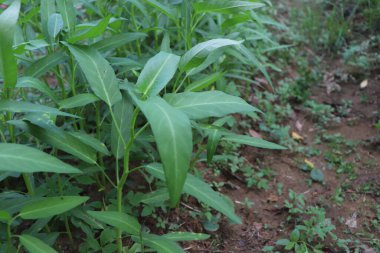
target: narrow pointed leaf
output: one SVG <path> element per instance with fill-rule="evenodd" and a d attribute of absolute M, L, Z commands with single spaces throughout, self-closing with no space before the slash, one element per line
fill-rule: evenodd
<path fill-rule="evenodd" d="M 117 159 L 124 157 L 124 150 L 125 146 L 129 140 L 130 136 L 131 126 L 131 121 L 133 113 L 133 105 L 129 98 L 124 94 L 122 100 L 115 104 L 113 108 L 114 113 L 116 121 L 112 121 L 111 136 L 111 148 L 112 152 Z"/>
<path fill-rule="evenodd" d="M 246 60 L 247 62 L 255 67 L 260 70 L 260 71 L 264 76 L 271 86 L 273 86 L 273 84 L 269 75 L 266 69 L 263 65 L 263 64 L 259 62 L 259 61 L 256 57 L 248 48 L 243 45 L 241 45 L 236 49 L 240 52 L 246 57 Z"/>
<path fill-rule="evenodd" d="M 88 93 L 83 93 L 85 94 L 79 94 L 69 98 L 59 101 L 60 109 L 67 109 L 79 107 L 82 107 L 88 104 L 96 102 L 100 100 L 98 97 L 92 94 Z"/>
<path fill-rule="evenodd" d="M 188 194 L 194 197 L 199 201 L 213 208 L 228 217 L 229 219 L 238 224 L 241 224 L 241 219 L 235 214 L 233 205 L 226 200 L 220 193 L 213 190 L 208 184 L 204 182 L 200 179 L 190 174 L 188 174 L 183 188 L 183 192 Z M 152 175 L 157 178 L 161 180 L 165 180 L 164 172 L 161 164 L 154 163 L 156 164 L 150 164 L 146 166 L 146 170 Z"/>
<path fill-rule="evenodd" d="M 283 150 L 287 148 L 277 144 L 258 138 L 253 137 L 245 135 L 229 134 L 225 134 L 227 133 L 223 132 L 224 137 L 222 139 L 229 142 L 232 142 L 240 144 L 247 145 L 260 148 L 274 149 Z"/>
<path fill-rule="evenodd" d="M 230 0 L 208 0 L 204 2 L 196 2 L 192 5 L 197 13 L 201 13 L 212 12 L 228 14 L 231 13 L 237 13 L 235 12 L 250 10 L 260 8 L 265 6 L 265 4 L 259 2 L 253 1 Z"/>
<path fill-rule="evenodd" d="M 88 163 L 92 164 L 96 164 L 96 154 L 95 150 L 91 147 L 83 143 L 75 137 L 70 134 L 66 132 L 61 130 L 58 133 L 57 130 L 45 129 L 35 125 L 29 124 L 28 129 L 31 134 L 41 141 L 49 144 L 54 147 L 61 150 L 73 155 L 78 158 Z"/>
<path fill-rule="evenodd" d="M 211 129 L 208 135 L 208 140 L 206 148 L 207 148 L 207 162 L 209 163 L 211 162 L 216 150 L 218 144 L 222 136 L 221 135 L 218 130 L 214 129 Z"/>
<path fill-rule="evenodd" d="M 73 31 L 75 26 L 76 20 L 75 8 L 74 7 L 73 0 L 57 0 L 56 2 L 58 6 L 58 8 L 62 16 L 65 27 L 67 28 L 69 32 Z M 50 0 L 52 1 L 54 0 Z"/>
<path fill-rule="evenodd" d="M 111 16 L 108 16 L 100 21 L 99 23 L 85 31 L 80 31 L 76 34 L 68 39 L 69 44 L 70 43 L 74 43 L 85 39 L 94 38 L 100 36 L 106 29 L 110 20 Z"/>
<path fill-rule="evenodd" d="M 53 68 L 58 64 L 64 61 L 67 57 L 63 52 L 59 51 L 57 51 L 42 58 L 37 60 L 28 67 L 27 68 L 25 74 L 26 76 L 39 77 L 46 73 L 48 71 Z"/>
<path fill-rule="evenodd" d="M 15 87 L 17 82 L 17 63 L 16 58 L 13 53 L 13 47 L 14 34 L 19 14 L 20 6 L 20 0 L 15 0 L 7 9 L 0 14 L 0 36 L 1 40 L 0 45 L 0 74 L 2 75 L 4 82 L 4 89 L 11 89 Z"/>
<path fill-rule="evenodd" d="M 50 38 L 49 33 L 49 28 L 48 30 L 49 24 L 48 26 L 49 21 L 49 17 L 56 12 L 55 3 L 55 1 L 53 0 L 41 0 L 40 7 L 41 25 L 42 30 L 45 37 L 45 38 L 49 39 Z"/>
<path fill-rule="evenodd" d="M 148 4 L 152 6 L 156 9 L 163 13 L 168 17 L 171 19 L 175 20 L 177 19 L 176 14 L 176 13 L 175 9 L 171 9 L 170 7 L 163 4 L 155 0 L 145 0 Z"/>
<path fill-rule="evenodd" d="M 219 79 L 223 77 L 224 73 L 220 72 L 217 72 L 210 75 L 206 75 L 206 76 L 199 79 L 195 81 L 185 88 L 185 91 L 189 91 L 194 92 L 199 91 L 203 89 L 207 88 L 212 84 L 219 80 Z"/>
<path fill-rule="evenodd" d="M 106 146 L 106 145 L 96 138 L 88 134 L 81 132 L 69 132 L 69 134 L 81 141 L 83 143 L 101 153 L 105 155 L 109 155 L 109 152 Z"/>
<path fill-rule="evenodd" d="M 133 41 L 145 38 L 147 35 L 143 33 L 120 33 L 122 34 L 117 34 L 112 36 L 108 38 L 103 39 L 91 45 L 95 47 L 98 51 L 106 51 L 114 49 L 122 46 Z"/>
<path fill-rule="evenodd" d="M 39 239 L 33 236 L 25 234 L 24 234 L 19 237 L 21 245 L 22 245 L 26 248 L 28 252 L 33 253 L 57 253 L 57 251 L 56 251 L 48 245 Z"/>
<path fill-rule="evenodd" d="M 186 232 L 172 232 L 161 236 L 170 240 L 175 241 L 186 241 L 201 240 L 205 240 L 209 238 L 211 236 L 207 234 L 198 233 Z"/>
<path fill-rule="evenodd" d="M 183 55 L 179 64 L 179 68 L 183 71 L 187 71 L 198 66 L 202 64 L 202 63 L 206 58 L 209 55 L 216 50 L 223 47 L 242 44 L 241 43 L 243 42 L 227 39 L 213 39 L 208 41 L 200 43 L 193 47 L 187 52 Z"/>
<path fill-rule="evenodd" d="M 63 196 L 61 197 L 46 197 L 41 200 L 24 206 L 21 210 L 19 216 L 23 219 L 38 219 L 45 218 L 61 214 L 70 210 L 80 205 L 89 199 L 89 197 L 81 196 Z"/>
<path fill-rule="evenodd" d="M 48 113 L 52 115 L 67 116 L 69 117 L 80 118 L 76 116 L 68 113 L 62 112 L 54 108 L 38 104 L 34 104 L 29 102 L 20 101 L 16 101 L 4 100 L 0 102 L 0 111 L 6 111 L 14 113 L 26 113 L 30 112 L 35 113 Z"/>
<path fill-rule="evenodd" d="M 143 244 L 153 249 L 159 253 L 185 253 L 185 251 L 176 243 L 162 236 L 160 236 L 152 234 L 143 234 L 142 238 L 143 242 Z M 141 243 L 139 238 L 135 236 L 132 236 L 132 239 L 136 241 Z"/>
<path fill-rule="evenodd" d="M 110 106 L 114 105 L 116 102 L 120 101 L 122 97 L 118 87 L 118 81 L 114 72 L 114 71 L 110 65 L 103 57 L 98 51 L 91 47 L 79 46 L 68 45 L 71 52 L 74 56 L 78 62 L 88 81 L 91 87 L 95 94 Z"/>
<path fill-rule="evenodd" d="M 173 94 L 166 94 L 164 98 L 169 104 L 185 113 L 190 119 L 201 119 L 211 117 L 222 117 L 229 114 L 236 113 L 243 113 L 259 111 L 258 109 L 250 105 L 245 101 L 239 97 L 233 96 L 220 91 L 206 91 L 204 92 L 188 92 Z"/>
<path fill-rule="evenodd" d="M 61 14 L 59 14 L 55 13 L 51 15 L 48 20 L 48 33 L 50 37 L 54 40 L 55 38 L 63 28 L 63 20 Z"/>
<path fill-rule="evenodd" d="M 148 120 L 152 129 L 157 145 L 161 160 L 164 166 L 165 174 L 170 197 L 171 206 L 174 207 L 179 201 L 182 191 L 190 161 L 192 150 L 192 135 L 190 121 L 182 112 L 173 108 L 162 99 L 158 97 L 153 97 L 143 102 L 141 101 L 137 103 Z"/>
<path fill-rule="evenodd" d="M 167 190 L 166 188 L 162 188 L 162 189 L 157 190 L 143 195 L 139 200 L 142 204 L 143 203 L 150 205 L 160 205 L 170 198 Z"/>
<path fill-rule="evenodd" d="M 146 64 L 138 79 L 135 87 L 138 92 L 142 94 L 143 97 L 153 96 L 158 94 L 168 83 L 174 75 L 177 69 L 180 57 L 176 55 L 164 52 L 160 52 L 149 60 Z"/>
<path fill-rule="evenodd" d="M 135 217 L 131 216 L 127 214 L 115 211 L 88 211 L 87 213 L 91 216 L 97 220 L 107 224 L 114 227 L 121 229 L 122 231 L 127 233 L 130 235 L 139 235 L 141 231 L 141 226 Z"/>
<path fill-rule="evenodd" d="M 52 91 L 49 86 L 45 83 L 36 78 L 32 77 L 22 77 L 18 79 L 17 86 L 15 87 L 24 88 L 32 88 L 36 89 L 53 100 L 55 103 L 58 100 L 56 96 Z"/>
<path fill-rule="evenodd" d="M 63 162 L 54 157 L 34 148 L 19 144 L 0 143 L 0 171 L 7 171 L 25 173 L 43 172 L 66 173 L 81 173 L 81 171 L 75 168 L 70 165 Z"/>

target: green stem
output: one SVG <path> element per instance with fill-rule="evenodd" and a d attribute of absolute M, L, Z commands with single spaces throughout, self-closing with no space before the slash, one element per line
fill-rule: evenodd
<path fill-rule="evenodd" d="M 188 77 L 187 73 L 186 75 L 182 80 L 181 82 L 175 90 L 174 94 L 175 93 L 177 93 L 179 91 L 187 77 Z"/>
<path fill-rule="evenodd" d="M 137 107 L 134 111 L 131 122 L 131 127 L 130 138 L 128 142 L 125 146 L 124 151 L 123 173 L 120 179 L 117 183 L 117 208 L 118 212 L 122 212 L 122 211 L 123 189 L 129 174 L 129 163 L 130 151 L 133 143 L 136 137 L 134 128 L 137 120 L 138 115 L 140 111 Z M 119 228 L 117 231 L 118 236 L 117 237 L 118 253 L 122 253 L 122 232 Z M 141 129 L 140 130 L 138 133 L 140 133 Z"/>
<path fill-rule="evenodd" d="M 34 189 L 33 184 L 30 178 L 31 176 L 31 174 L 27 173 L 22 173 L 23 179 L 27 190 L 29 195 L 32 196 L 34 195 Z"/>

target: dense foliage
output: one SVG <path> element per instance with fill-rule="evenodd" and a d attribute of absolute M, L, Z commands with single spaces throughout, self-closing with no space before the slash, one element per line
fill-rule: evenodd
<path fill-rule="evenodd" d="M 191 1 L 187 0 L 165 1 L 147 0 L 143 1 L 37 0 L 23 1 L 15 0 L 3 2 L 0 17 L 0 72 L 1 76 L 0 127 L 0 252 L 53 252 L 67 250 L 74 252 L 141 252 L 148 248 L 160 252 L 184 252 L 176 241 L 208 239 L 206 234 L 174 231 L 164 235 L 155 235 L 138 222 L 141 216 L 150 216 L 155 208 L 178 207 L 182 195 L 191 196 L 226 216 L 232 223 L 241 223 L 240 218 L 235 214 L 233 204 L 203 181 L 196 167 L 197 162 L 207 152 L 207 161 L 211 162 L 220 141 L 273 149 L 283 149 L 283 147 L 254 137 L 233 133 L 226 124 L 229 114 L 240 113 L 261 116 L 261 111 L 238 97 L 238 86 L 248 82 L 252 74 L 261 73 L 272 85 L 267 70 L 265 53 L 281 47 L 268 36 L 267 25 L 285 28 L 271 19 L 264 13 L 271 3 L 267 1 L 237 1 L 233 0 Z"/>

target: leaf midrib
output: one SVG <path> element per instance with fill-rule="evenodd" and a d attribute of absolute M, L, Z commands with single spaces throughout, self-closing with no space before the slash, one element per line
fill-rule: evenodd
<path fill-rule="evenodd" d="M 143 96 L 145 96 L 150 92 L 151 88 L 155 82 L 159 75 L 162 71 L 162 70 L 165 66 L 165 65 L 171 57 L 170 55 L 167 55 L 167 57 L 163 63 L 161 65 L 158 70 L 153 77 L 150 82 L 149 82 L 147 87 L 143 94 Z"/>

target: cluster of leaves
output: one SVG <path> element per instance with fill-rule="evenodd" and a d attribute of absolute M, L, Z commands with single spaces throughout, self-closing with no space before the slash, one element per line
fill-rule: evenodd
<path fill-rule="evenodd" d="M 334 240 L 337 247 L 342 248 L 347 252 L 351 252 L 347 245 L 347 241 L 339 238 L 332 232 L 336 228 L 331 222 L 331 220 L 326 218 L 324 209 L 319 207 L 306 205 L 303 194 L 297 194 L 291 190 L 289 192 L 289 200 L 285 200 L 285 206 L 288 210 L 289 214 L 289 219 L 295 219 L 295 227 L 290 234 L 290 239 L 281 239 L 276 242 L 277 245 L 284 247 L 285 250 L 289 251 L 291 250 L 297 253 L 306 252 L 321 253 L 326 246 L 328 246 L 328 238 Z"/>
<path fill-rule="evenodd" d="M 144 215 L 150 215 L 149 206 L 177 207 L 184 192 L 226 216 L 234 223 L 241 223 L 240 218 L 235 214 L 233 205 L 199 178 L 191 174 L 201 153 L 206 150 L 208 160 L 212 160 L 219 142 L 223 141 L 264 148 L 279 149 L 284 147 L 260 139 L 233 133 L 224 125 L 228 114 L 261 112 L 240 98 L 224 92 L 234 78 L 260 71 L 271 82 L 263 64 L 263 51 L 252 51 L 253 46 L 261 42 L 273 51 L 278 45 L 267 36 L 266 24 L 277 25 L 269 17 L 259 12 L 271 4 L 267 1 L 163 1 L 111 1 L 105 5 L 102 1 L 49 0 L 31 1 L 13 0 L 0 15 L 0 70 L 2 82 L 0 108 L 0 181 L 2 185 L 0 196 L 0 237 L 7 242 L 0 245 L 0 252 L 17 252 L 22 246 L 30 252 L 56 252 L 55 248 L 65 247 L 59 243 L 59 230 L 63 225 L 73 250 L 84 252 L 142 252 L 146 249 L 162 252 L 184 252 L 176 241 L 208 239 L 208 235 L 183 232 L 176 232 L 160 235 L 150 233 L 138 221 L 137 205 L 145 205 Z M 134 198 L 123 193 L 129 188 L 128 177 L 133 172 L 140 172 L 150 185 L 155 182 L 152 192 L 141 194 Z M 86 238 L 84 242 L 77 242 L 72 231 L 72 225 L 80 229 Z M 23 230 L 25 221 L 31 225 Z M 23 179 L 25 187 L 21 186 L 19 178 Z"/>

